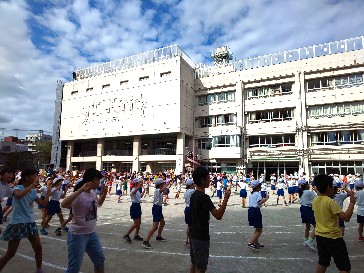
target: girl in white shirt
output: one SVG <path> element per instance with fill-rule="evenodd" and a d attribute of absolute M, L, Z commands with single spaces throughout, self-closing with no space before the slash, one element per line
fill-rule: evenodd
<path fill-rule="evenodd" d="M 247 183 L 243 182 L 245 181 L 241 181 L 239 182 L 238 183 L 238 184 L 241 190 L 240 191 L 240 196 L 242 200 L 242 207 L 245 208 L 246 208 L 246 204 L 247 192 Z"/>
<path fill-rule="evenodd" d="M 188 246 L 189 244 L 189 233 L 190 215 L 190 199 L 192 195 L 195 190 L 195 185 L 193 179 L 190 178 L 186 180 L 186 189 L 187 189 L 184 196 L 186 206 L 185 209 L 184 213 L 185 215 L 185 222 L 187 226 L 186 231 L 186 237 L 185 246 Z"/>

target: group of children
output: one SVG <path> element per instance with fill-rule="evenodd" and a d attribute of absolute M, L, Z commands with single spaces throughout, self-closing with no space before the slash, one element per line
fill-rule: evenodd
<path fill-rule="evenodd" d="M 88 253 L 94 265 L 94 270 L 99 273 L 104 272 L 104 256 L 101 245 L 95 230 L 97 215 L 97 207 L 102 205 L 108 192 L 108 184 L 101 181 L 103 175 L 97 170 L 91 167 L 83 174 L 82 179 L 76 185 L 72 194 L 65 198 L 66 179 L 60 176 L 47 179 L 44 186 L 39 188 L 38 170 L 24 169 L 21 174 L 19 183 L 11 190 L 8 183 L 12 178 L 13 174 L 8 170 L 1 170 L 0 201 L 5 197 L 13 197 L 13 214 L 7 227 L 1 236 L 2 240 L 8 241 L 8 250 L 0 259 L 0 272 L 15 254 L 21 239 L 28 238 L 35 252 L 37 272 L 44 272 L 42 268 L 42 249 L 31 203 L 36 202 L 42 210 L 41 234 L 46 234 L 45 229 L 54 214 L 59 217 L 60 225 L 56 230 L 57 236 L 62 230 L 67 230 L 66 225 L 69 221 L 73 220 L 67 236 L 68 254 L 68 263 L 67 272 L 78 272 L 81 266 L 84 252 Z M 333 177 L 325 175 L 317 175 L 314 179 L 314 187 L 311 187 L 310 182 L 303 179 L 297 180 L 298 192 L 301 206 L 300 210 L 302 221 L 305 225 L 304 238 L 304 245 L 315 251 L 314 240 L 317 244 L 319 259 L 316 272 L 324 272 L 329 265 L 332 256 L 338 269 L 344 272 L 349 272 L 351 267 L 344 239 L 344 222 L 349 221 L 352 215 L 355 201 L 358 205 L 357 218 L 358 225 L 359 241 L 364 241 L 363 235 L 364 215 L 364 186 L 362 180 L 356 180 L 354 184 L 356 192 L 346 189 L 346 183 L 343 188 L 345 192 L 338 190 L 337 183 Z M 190 272 L 206 272 L 208 262 L 210 238 L 209 231 L 210 213 L 218 220 L 222 219 L 232 190 L 221 181 L 222 186 L 216 191 L 224 190 L 224 200 L 218 202 L 218 209 L 204 190 L 210 186 L 211 180 L 208 170 L 202 167 L 197 167 L 190 177 L 185 180 L 186 190 L 185 197 L 186 246 L 190 247 L 191 265 Z M 165 220 L 163 214 L 163 194 L 172 186 L 173 182 L 162 175 L 153 181 L 155 186 L 152 209 L 153 223 L 144 240 L 140 235 L 142 209 L 141 208 L 141 197 L 144 181 L 143 177 L 130 177 L 131 185 L 130 194 L 131 198 L 130 217 L 134 221 L 122 238 L 129 243 L 133 242 L 129 235 L 135 230 L 133 240 L 142 242 L 142 246 L 148 249 L 152 248 L 150 240 L 157 230 L 156 241 L 163 242 L 167 240 L 162 237 Z M 247 245 L 255 251 L 265 247 L 259 241 L 263 228 L 262 214 L 260 209 L 269 198 L 264 179 L 250 181 L 251 193 L 249 197 L 248 224 L 256 229 Z M 246 200 L 248 193 L 248 183 L 239 181 L 242 206 L 246 206 Z M 64 221 L 60 206 L 71 209 L 70 217 Z M 346 213 L 342 211 L 343 201 L 350 196 L 350 203 Z M 217 191 L 218 196 L 222 199 L 222 195 Z M 277 195 L 281 188 L 277 187 Z M 41 194 L 39 198 L 37 191 Z"/>

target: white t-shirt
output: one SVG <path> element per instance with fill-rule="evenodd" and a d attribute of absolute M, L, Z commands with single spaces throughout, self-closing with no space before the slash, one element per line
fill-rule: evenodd
<path fill-rule="evenodd" d="M 222 190 L 223 188 L 223 183 L 220 181 L 218 181 L 217 184 L 217 190 Z"/>
<path fill-rule="evenodd" d="M 300 198 L 300 204 L 303 206 L 307 206 L 312 207 L 312 202 L 313 200 L 316 196 L 317 195 L 313 192 L 309 190 L 304 190 L 302 196 Z"/>
<path fill-rule="evenodd" d="M 348 195 L 345 191 L 345 193 L 339 193 L 335 194 L 333 199 L 338 203 L 341 208 L 343 208 L 343 204 L 344 200 L 348 197 Z"/>
<path fill-rule="evenodd" d="M 52 200 L 59 201 L 62 194 L 62 191 L 57 189 L 58 188 L 53 187 L 51 191 L 50 200 Z"/>
<path fill-rule="evenodd" d="M 154 192 L 154 195 L 153 204 L 157 205 L 162 206 L 163 200 L 163 194 L 164 193 L 160 192 L 160 189 L 156 188 Z"/>
<path fill-rule="evenodd" d="M 186 207 L 189 207 L 190 205 L 190 199 L 192 195 L 195 190 L 196 189 L 187 189 L 184 196 L 185 201 L 186 205 Z"/>
<path fill-rule="evenodd" d="M 73 220 L 71 225 L 70 230 L 72 234 L 79 235 L 89 234 L 95 231 L 96 225 L 97 215 L 97 211 L 98 199 L 95 191 L 91 190 L 90 192 L 83 192 L 72 202 L 72 206 Z"/>
<path fill-rule="evenodd" d="M 267 186 L 266 182 L 263 182 L 261 185 L 261 191 L 265 191 L 263 192 L 267 191 Z"/>
<path fill-rule="evenodd" d="M 43 185 L 39 190 L 41 196 L 45 197 L 47 193 L 48 189 L 46 185 Z"/>
<path fill-rule="evenodd" d="M 293 187 L 294 183 L 295 182 L 291 179 L 289 179 L 287 183 L 288 185 L 288 187 Z"/>
<path fill-rule="evenodd" d="M 4 182 L 0 181 L 0 203 L 1 203 L 4 197 L 8 197 L 8 198 L 12 196 L 12 190 L 8 184 L 8 183 L 3 184 L 3 183 Z"/>
<path fill-rule="evenodd" d="M 131 199 L 132 203 L 141 203 L 141 194 L 139 190 L 137 190 L 135 194 L 132 194 L 131 192 Z M 132 193 L 134 190 L 133 188 Z"/>
<path fill-rule="evenodd" d="M 284 189 L 285 185 L 282 181 L 279 181 L 276 186 L 278 190 L 279 189 Z"/>
<path fill-rule="evenodd" d="M 356 192 L 355 191 L 355 196 L 358 207 L 357 210 L 357 214 L 361 216 L 364 216 L 364 190 L 360 190 Z"/>
<path fill-rule="evenodd" d="M 258 203 L 262 200 L 262 197 L 260 193 L 261 192 L 253 192 L 249 197 L 249 207 L 254 207 L 259 208 L 262 206 Z"/>
<path fill-rule="evenodd" d="M 238 182 L 238 184 L 241 189 L 245 189 L 246 191 L 247 187 L 247 183 L 243 182 Z"/>

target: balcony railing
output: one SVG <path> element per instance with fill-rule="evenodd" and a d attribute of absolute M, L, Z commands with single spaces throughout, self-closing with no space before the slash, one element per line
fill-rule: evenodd
<path fill-rule="evenodd" d="M 142 154 L 153 155 L 176 155 L 176 148 L 157 148 L 153 149 L 148 149 Z"/>
<path fill-rule="evenodd" d="M 105 151 L 104 152 L 104 156 L 131 156 L 133 155 L 133 151 L 131 150 L 107 150 Z"/>
<path fill-rule="evenodd" d="M 82 151 L 78 152 L 75 152 L 73 156 L 76 157 L 84 157 L 93 156 L 97 156 L 97 151 Z"/>

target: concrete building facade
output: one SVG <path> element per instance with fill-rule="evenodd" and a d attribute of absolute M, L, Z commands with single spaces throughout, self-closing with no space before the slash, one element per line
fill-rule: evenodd
<path fill-rule="evenodd" d="M 189 164 L 197 163 L 207 167 L 213 172 L 253 171 L 255 175 L 262 174 L 304 172 L 309 173 L 318 172 L 345 174 L 363 173 L 364 129 L 364 87 L 363 83 L 364 61 L 363 37 L 312 46 L 243 60 L 212 65 L 195 64 L 175 45 L 77 71 L 73 81 L 64 84 L 60 117 L 60 139 L 67 147 L 67 168 L 95 166 L 99 168 L 152 171 L 171 169 L 179 173 Z M 187 156 L 191 151 L 196 161 Z"/>

